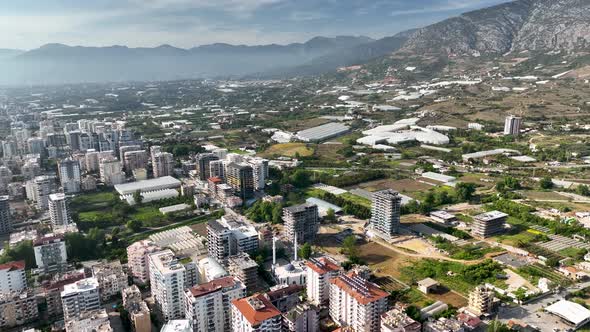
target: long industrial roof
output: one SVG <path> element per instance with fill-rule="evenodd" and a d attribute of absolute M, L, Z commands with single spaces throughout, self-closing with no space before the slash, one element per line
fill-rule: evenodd
<path fill-rule="evenodd" d="M 338 123 L 330 123 L 319 126 L 300 131 L 296 135 L 303 140 L 314 141 L 332 137 L 348 131 L 351 127 Z"/>
<path fill-rule="evenodd" d="M 565 300 L 561 300 L 545 308 L 547 312 L 554 314 L 572 323 L 577 326 L 579 326 L 590 320 L 590 311 L 579 304 L 569 301 Z"/>
<path fill-rule="evenodd" d="M 158 190 L 163 189 L 167 189 L 180 187 L 181 183 L 178 179 L 170 176 L 166 176 L 157 178 L 128 183 L 115 185 L 115 190 L 121 195 L 126 195 L 134 193 L 138 190 L 142 192 Z"/>

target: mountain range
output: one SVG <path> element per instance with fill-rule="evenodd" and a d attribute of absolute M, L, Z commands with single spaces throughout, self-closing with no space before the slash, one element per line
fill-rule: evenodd
<path fill-rule="evenodd" d="M 164 45 L 153 48 L 130 48 L 125 46 L 95 47 L 68 46 L 60 44 L 49 44 L 27 52 L 0 49 L 0 69 L 3 73 L 0 83 L 48 83 L 147 80 L 166 80 L 192 78 L 237 77 L 252 75 L 259 77 L 289 77 L 299 75 L 313 75 L 331 71 L 339 67 L 366 63 L 397 52 L 416 54 L 436 54 L 445 56 L 501 55 L 509 52 L 562 50 L 571 51 L 590 48 L 590 0 L 518 0 L 466 13 L 417 30 L 410 30 L 377 40 L 362 36 L 316 37 L 304 43 L 253 46 L 221 44 L 214 44 L 185 49 Z"/>

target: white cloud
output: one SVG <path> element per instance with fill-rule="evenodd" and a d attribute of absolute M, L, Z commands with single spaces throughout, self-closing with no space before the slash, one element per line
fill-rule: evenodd
<path fill-rule="evenodd" d="M 259 8 L 264 6 L 276 4 L 285 1 L 283 0 L 130 0 L 134 5 L 140 8 L 155 9 L 190 9 L 207 8 L 216 9 L 235 14 L 239 16 L 247 16 Z"/>
<path fill-rule="evenodd" d="M 411 15 L 431 13 L 460 10 L 467 10 L 475 8 L 480 8 L 489 5 L 497 4 L 503 1 L 500 0 L 447 0 L 441 4 L 437 5 L 420 8 L 405 10 L 397 10 L 390 13 L 390 16 L 396 16 Z"/>
<path fill-rule="evenodd" d="M 294 11 L 289 14 L 289 20 L 297 22 L 301 22 L 308 21 L 324 19 L 329 18 L 330 16 L 324 13 L 317 11 Z"/>

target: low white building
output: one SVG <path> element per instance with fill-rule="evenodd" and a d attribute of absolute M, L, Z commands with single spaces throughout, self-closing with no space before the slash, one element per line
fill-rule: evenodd
<path fill-rule="evenodd" d="M 570 301 L 565 300 L 561 300 L 545 308 L 545 311 L 557 316 L 569 323 L 574 325 L 574 330 L 584 325 L 590 321 L 590 311 L 581 305 Z"/>

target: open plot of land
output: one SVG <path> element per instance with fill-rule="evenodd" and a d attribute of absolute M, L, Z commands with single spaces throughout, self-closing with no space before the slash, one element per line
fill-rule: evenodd
<path fill-rule="evenodd" d="M 528 199 L 535 200 L 546 200 L 567 201 L 568 199 L 569 198 L 564 196 L 552 191 L 521 191 L 520 193 L 525 197 Z"/>
<path fill-rule="evenodd" d="M 276 144 L 267 149 L 262 155 L 265 156 L 282 155 L 280 156 L 294 157 L 298 155 L 302 157 L 309 156 L 313 155 L 314 150 L 307 145 L 303 143 L 283 143 L 281 144 Z"/>
<path fill-rule="evenodd" d="M 422 238 L 413 238 L 395 243 L 396 246 L 407 249 L 413 252 L 419 253 L 420 254 L 431 255 L 433 258 L 442 255 L 435 248 Z"/>
<path fill-rule="evenodd" d="M 505 269 L 504 271 L 508 277 L 508 278 L 505 282 L 508 286 L 507 290 L 510 291 L 515 291 L 522 287 L 532 290 L 536 288 L 532 285 L 532 284 L 522 277 L 513 271 L 509 269 Z"/>
<path fill-rule="evenodd" d="M 96 193 L 92 193 L 82 194 L 75 197 L 70 201 L 70 206 L 73 211 L 92 211 L 105 209 L 110 207 L 112 200 L 116 198 L 115 192 L 98 192 Z"/>
<path fill-rule="evenodd" d="M 387 179 L 380 180 L 365 182 L 357 186 L 361 188 L 371 192 L 387 189 L 393 189 L 401 193 L 407 194 L 409 196 L 414 197 L 413 193 L 425 191 L 433 187 L 432 186 L 417 181 L 412 179 L 403 179 L 399 180 Z"/>
<path fill-rule="evenodd" d="M 475 183 L 475 184 L 483 187 L 483 189 L 491 189 L 495 184 L 495 183 L 494 179 L 490 177 L 483 174 L 478 174 L 468 173 L 458 178 L 458 181 L 462 182 Z"/>
<path fill-rule="evenodd" d="M 207 237 L 207 224 L 208 223 L 205 222 L 196 224 L 190 226 L 193 231 L 197 234 L 205 238 Z"/>

